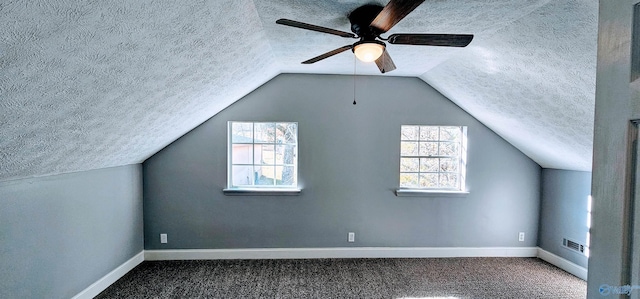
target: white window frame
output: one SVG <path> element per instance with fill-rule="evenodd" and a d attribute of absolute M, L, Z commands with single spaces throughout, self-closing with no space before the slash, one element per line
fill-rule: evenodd
<path fill-rule="evenodd" d="M 227 130 L 227 187 L 222 191 L 227 195 L 295 195 L 299 194 L 301 190 L 298 186 L 298 138 L 299 128 L 297 122 L 283 121 L 228 121 Z M 279 164 L 274 159 L 273 163 L 265 164 L 265 166 L 274 167 L 274 172 L 277 166 L 293 166 L 295 183 L 294 185 L 276 185 L 274 176 L 274 185 L 257 185 L 253 184 L 245 185 L 233 185 L 233 165 L 245 165 L 254 167 L 254 173 L 256 165 L 262 165 L 255 162 L 256 157 L 255 150 L 257 145 L 272 145 L 275 147 L 286 143 L 279 143 L 277 139 L 272 142 L 256 142 L 255 138 L 256 134 L 255 124 L 277 124 L 279 123 L 287 123 L 296 125 L 295 148 L 293 164 Z M 232 127 L 234 123 L 252 123 L 252 136 L 251 141 L 241 142 L 233 142 Z M 244 144 L 251 146 L 251 164 L 233 164 L 233 145 Z"/>
<path fill-rule="evenodd" d="M 408 172 L 402 172 L 402 166 L 401 162 L 403 158 L 458 158 L 457 174 L 458 178 L 458 186 L 455 188 L 432 188 L 406 187 L 400 186 L 396 191 L 396 196 L 463 196 L 467 194 L 466 187 L 467 142 L 467 126 L 453 125 L 402 125 L 400 128 L 400 145 L 402 148 L 402 142 L 427 142 L 437 142 L 439 147 L 441 143 L 450 142 L 442 139 L 439 135 L 437 140 L 432 140 L 420 139 L 420 131 L 418 131 L 418 137 L 414 140 L 405 140 L 402 136 L 402 127 L 419 127 L 419 130 L 424 127 L 437 127 L 440 135 L 440 128 L 445 127 L 456 127 L 460 129 L 460 138 L 458 150 L 458 156 L 421 155 L 402 155 L 401 149 L 398 161 L 400 166 L 398 174 L 399 181 L 403 173 L 410 173 Z M 439 170 L 427 173 L 436 173 L 439 175 L 442 173 L 449 173 Z M 426 173 L 418 170 L 417 174 Z"/>

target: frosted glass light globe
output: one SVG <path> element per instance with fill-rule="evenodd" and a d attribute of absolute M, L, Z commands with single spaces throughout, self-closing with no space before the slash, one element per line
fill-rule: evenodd
<path fill-rule="evenodd" d="M 357 44 L 354 48 L 354 53 L 356 57 L 360 60 L 364 62 L 370 62 L 374 61 L 380 57 L 385 49 L 384 44 L 375 42 L 363 42 L 365 43 Z"/>

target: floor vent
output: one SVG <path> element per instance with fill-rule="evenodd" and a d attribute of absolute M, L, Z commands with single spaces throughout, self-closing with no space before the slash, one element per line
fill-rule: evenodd
<path fill-rule="evenodd" d="M 585 252 L 585 246 L 574 241 L 564 238 L 563 241 L 563 246 L 568 249 L 579 252 L 584 254 Z"/>

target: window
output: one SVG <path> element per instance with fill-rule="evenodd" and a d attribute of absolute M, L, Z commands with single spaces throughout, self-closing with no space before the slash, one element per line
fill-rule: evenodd
<path fill-rule="evenodd" d="M 227 189 L 297 189 L 297 123 L 293 122 L 232 122 L 228 124 L 228 184 Z"/>
<path fill-rule="evenodd" d="M 422 191 L 465 192 L 466 161 L 466 126 L 436 126 L 402 125 L 401 130 L 400 179 L 400 189 L 417 189 Z"/>

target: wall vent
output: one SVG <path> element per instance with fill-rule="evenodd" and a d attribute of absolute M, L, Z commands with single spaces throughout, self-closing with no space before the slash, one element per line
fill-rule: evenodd
<path fill-rule="evenodd" d="M 574 241 L 564 238 L 563 241 L 563 246 L 568 249 L 571 250 L 585 254 L 585 246 Z"/>

